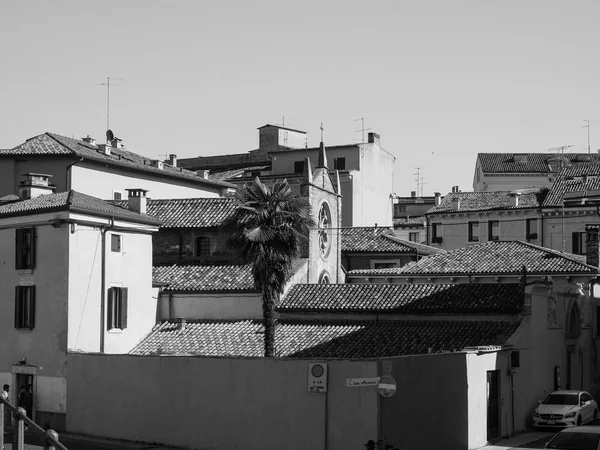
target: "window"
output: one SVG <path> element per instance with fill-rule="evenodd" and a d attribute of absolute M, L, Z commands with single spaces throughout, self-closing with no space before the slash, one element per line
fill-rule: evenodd
<path fill-rule="evenodd" d="M 111 234 L 111 251 L 114 252 L 121 252 L 121 235 L 115 234 Z"/>
<path fill-rule="evenodd" d="M 33 329 L 35 324 L 35 286 L 16 286 L 15 291 L 15 309 L 14 326 L 18 329 Z"/>
<path fill-rule="evenodd" d="M 399 216 L 406 212 L 406 205 L 395 204 L 394 207 L 394 214 L 395 216 Z"/>
<path fill-rule="evenodd" d="M 409 241 L 414 242 L 418 242 L 419 240 L 419 232 L 409 232 Z"/>
<path fill-rule="evenodd" d="M 442 242 L 442 238 L 441 233 L 442 235 L 442 229 L 441 231 L 442 224 L 440 223 L 433 223 L 432 226 L 431 237 L 432 235 L 432 243 L 436 243 L 441 244 Z"/>
<path fill-rule="evenodd" d="M 477 221 L 472 221 L 468 223 L 468 241 L 471 242 L 478 242 L 479 240 L 479 222 Z"/>
<path fill-rule="evenodd" d="M 537 239 L 538 236 L 537 231 L 537 221 L 536 217 L 531 219 L 527 219 L 526 222 L 526 239 L 528 240 L 532 240 Z"/>
<path fill-rule="evenodd" d="M 582 255 L 586 254 L 586 236 L 585 232 L 572 232 L 572 253 L 575 254 Z"/>
<path fill-rule="evenodd" d="M 294 163 L 294 173 L 297 174 L 303 174 L 305 162 L 303 161 L 297 161 L 295 162 Z"/>
<path fill-rule="evenodd" d="M 116 329 L 123 329 L 127 328 L 127 312 L 128 288 L 118 287 L 111 287 L 108 291 L 107 330 Z"/>
<path fill-rule="evenodd" d="M 345 157 L 337 157 L 339 158 L 334 158 L 334 170 L 345 170 Z"/>
<path fill-rule="evenodd" d="M 33 269 L 35 265 L 35 228 L 23 228 L 16 230 L 16 269 Z"/>
<path fill-rule="evenodd" d="M 372 260 L 370 265 L 372 269 L 380 269 L 391 268 L 395 268 L 400 266 L 399 261 L 395 260 Z"/>
<path fill-rule="evenodd" d="M 121 200 L 122 198 L 122 193 L 117 191 L 114 191 L 113 196 L 113 200 Z"/>
<path fill-rule="evenodd" d="M 207 237 L 199 237 L 197 238 L 196 239 L 196 256 L 209 256 L 210 254 L 210 239 Z"/>
<path fill-rule="evenodd" d="M 499 234 L 500 224 L 498 220 L 491 220 L 489 221 L 488 222 L 488 240 L 499 240 Z"/>

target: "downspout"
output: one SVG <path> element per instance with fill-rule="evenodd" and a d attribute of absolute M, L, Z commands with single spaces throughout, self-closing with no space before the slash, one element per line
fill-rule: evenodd
<path fill-rule="evenodd" d="M 81 157 L 80 159 L 66 166 L 66 182 L 65 187 L 67 191 L 71 189 L 70 177 L 69 176 L 71 167 L 83 161 L 85 157 Z"/>
<path fill-rule="evenodd" d="M 101 227 L 100 231 L 101 233 L 101 246 L 102 244 L 101 253 L 101 286 L 100 309 L 100 353 L 104 353 L 105 341 L 105 334 L 104 330 L 105 326 L 105 311 L 106 293 L 105 295 L 106 287 L 106 232 L 114 227 L 114 217 L 111 217 L 109 226 Z"/>
<path fill-rule="evenodd" d="M 171 293 L 169 293 L 168 298 L 168 319 L 170 320 L 174 318 L 173 315 L 173 294 Z"/>
<path fill-rule="evenodd" d="M 538 211 L 539 211 L 540 222 L 540 226 L 539 230 L 540 234 L 540 246 L 544 247 L 544 235 L 543 216 L 543 211 L 541 207 Z"/>

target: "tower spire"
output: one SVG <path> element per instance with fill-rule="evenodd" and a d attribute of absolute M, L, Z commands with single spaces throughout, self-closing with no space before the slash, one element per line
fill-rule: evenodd
<path fill-rule="evenodd" d="M 322 122 L 320 127 L 321 133 L 321 139 L 319 151 L 317 168 L 326 168 L 327 170 L 327 159 L 326 152 L 323 140 L 323 133 L 324 129 L 323 124 Z"/>

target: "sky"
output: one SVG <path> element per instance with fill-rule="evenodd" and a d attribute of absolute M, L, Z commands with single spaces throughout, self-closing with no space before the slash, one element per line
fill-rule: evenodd
<path fill-rule="evenodd" d="M 422 194 L 447 193 L 457 184 L 462 191 L 470 191 L 478 152 L 556 152 L 553 148 L 570 145 L 569 151 L 588 152 L 586 120 L 590 120 L 590 151 L 600 149 L 600 2 L 596 0 L 427 0 L 357 1 L 309 0 L 291 2 L 283 0 L 221 1 L 190 0 L 18 1 L 0 3 L 0 148 L 11 148 L 44 131 L 79 138 L 89 135 L 104 143 L 107 121 L 107 77 L 111 77 L 109 126 L 130 150 L 156 160 L 174 152 L 180 158 L 245 152 L 258 147 L 258 127 L 270 123 L 307 131 L 309 146 L 318 146 L 322 122 L 325 145 L 338 145 L 362 141 L 362 117 L 366 129 L 380 134 L 382 147 L 395 156 L 394 192 L 402 197 L 417 189 L 416 172 L 420 173 Z"/>

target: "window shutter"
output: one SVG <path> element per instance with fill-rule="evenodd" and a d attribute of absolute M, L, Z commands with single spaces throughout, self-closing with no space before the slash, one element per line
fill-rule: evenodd
<path fill-rule="evenodd" d="M 126 329 L 127 327 L 127 323 L 128 301 L 128 288 L 121 288 L 121 329 Z"/>
<path fill-rule="evenodd" d="M 580 244 L 579 239 L 579 233 L 577 232 L 573 232 L 572 235 L 572 253 L 575 254 L 580 254 L 581 252 Z"/>
<path fill-rule="evenodd" d="M 31 228 L 30 231 L 30 240 L 29 263 L 28 268 L 32 268 L 31 269 L 35 268 L 35 264 L 36 258 L 35 256 L 36 252 L 36 247 L 37 239 L 36 228 Z"/>
<path fill-rule="evenodd" d="M 112 287 L 108 289 L 107 314 L 107 330 L 109 330 L 113 328 L 113 314 L 114 292 L 114 288 Z"/>
<path fill-rule="evenodd" d="M 30 304 L 29 313 L 30 315 L 28 325 L 29 323 L 29 328 L 32 329 L 35 327 L 35 319 L 36 293 L 35 286 L 31 286 L 30 289 Z"/>
<path fill-rule="evenodd" d="M 14 321 L 14 326 L 15 328 L 19 328 L 19 291 L 20 286 L 15 286 L 15 299 L 14 306 L 15 304 Z"/>
<path fill-rule="evenodd" d="M 21 269 L 22 261 L 22 255 L 23 251 L 22 242 L 23 242 L 22 235 L 22 229 L 16 229 L 15 242 L 16 243 L 15 248 L 15 268 L 17 269 Z"/>

